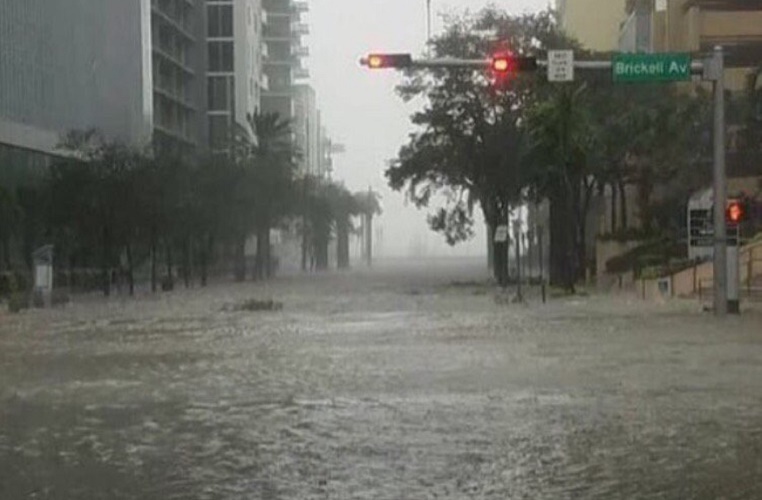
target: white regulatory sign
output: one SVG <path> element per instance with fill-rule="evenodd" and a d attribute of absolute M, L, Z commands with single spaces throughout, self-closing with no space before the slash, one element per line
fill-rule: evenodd
<path fill-rule="evenodd" d="M 548 82 L 567 82 L 574 81 L 574 52 L 571 50 L 552 50 L 548 52 Z"/>

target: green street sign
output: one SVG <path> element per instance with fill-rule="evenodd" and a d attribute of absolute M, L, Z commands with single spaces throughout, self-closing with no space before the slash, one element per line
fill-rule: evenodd
<path fill-rule="evenodd" d="M 690 80 L 692 73 L 692 59 L 690 54 L 684 53 L 659 53 L 657 54 L 618 54 L 614 56 L 612 64 L 614 82 L 631 82 L 635 83 L 685 81 Z"/>

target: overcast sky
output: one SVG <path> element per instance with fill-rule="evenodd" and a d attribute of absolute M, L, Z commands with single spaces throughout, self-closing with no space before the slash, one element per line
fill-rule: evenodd
<path fill-rule="evenodd" d="M 405 254 L 415 246 L 437 253 L 450 253 L 441 237 L 429 232 L 425 223 L 426 213 L 404 204 L 404 195 L 388 190 L 383 174 L 387 162 L 394 157 L 412 129 L 409 118 L 415 107 L 403 103 L 393 91 L 400 78 L 395 71 L 370 71 L 359 66 L 359 58 L 371 51 L 399 51 L 420 54 L 423 50 L 426 37 L 426 0 L 310 0 L 310 14 L 304 19 L 310 24 L 311 34 L 306 40 L 311 52 L 307 62 L 324 120 L 332 137 L 347 146 L 347 153 L 335 158 L 335 178 L 342 180 L 353 190 L 373 188 L 383 193 L 384 214 L 379 222 L 384 231 L 379 250 L 385 254 Z M 467 0 L 432 0 L 435 33 L 442 29 L 442 14 L 462 12 L 467 9 L 477 11 L 490 3 L 516 14 L 540 10 L 548 6 L 550 0 L 501 0 L 497 1 Z M 485 237 L 482 230 L 474 243 L 453 250 L 458 254 L 484 253 Z"/>

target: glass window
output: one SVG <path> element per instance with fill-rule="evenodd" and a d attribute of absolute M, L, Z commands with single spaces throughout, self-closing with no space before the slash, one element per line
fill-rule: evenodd
<path fill-rule="evenodd" d="M 228 115 L 213 115 L 209 117 L 209 138 L 212 149 L 224 149 L 230 146 L 230 123 Z"/>
<path fill-rule="evenodd" d="M 228 77 L 208 77 L 208 108 L 212 111 L 220 111 L 229 110 Z"/>
<path fill-rule="evenodd" d="M 233 71 L 234 67 L 234 48 L 233 43 L 227 42 L 222 45 L 222 61 L 223 71 Z"/>
<path fill-rule="evenodd" d="M 208 5 L 208 28 L 207 32 L 209 37 L 233 37 L 233 14 L 232 5 Z"/>
<path fill-rule="evenodd" d="M 233 37 L 233 9 L 232 5 L 226 5 L 224 6 L 220 6 L 221 12 L 220 26 L 221 36 L 226 37 Z"/>
<path fill-rule="evenodd" d="M 227 71 L 233 71 L 234 66 L 233 61 L 233 42 L 222 42 L 210 41 L 208 44 L 208 62 L 209 70 L 214 72 Z"/>
<path fill-rule="evenodd" d="M 207 32 L 209 37 L 220 37 L 220 6 L 212 5 L 208 7 L 208 14 L 207 18 L 208 22 L 208 28 Z"/>

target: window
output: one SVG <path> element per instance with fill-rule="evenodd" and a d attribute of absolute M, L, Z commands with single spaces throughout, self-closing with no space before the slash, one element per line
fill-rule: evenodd
<path fill-rule="evenodd" d="M 234 66 L 233 59 L 233 42 L 224 42 L 210 41 L 208 44 L 208 62 L 209 70 L 213 72 L 228 72 L 233 71 Z"/>
<path fill-rule="evenodd" d="M 208 77 L 208 109 L 211 111 L 228 111 L 230 107 L 229 77 L 220 76 Z"/>
<path fill-rule="evenodd" d="M 213 115 L 209 117 L 209 136 L 210 144 L 212 149 L 224 149 L 230 147 L 230 121 L 228 115 Z"/>
<path fill-rule="evenodd" d="M 232 5 L 209 5 L 207 10 L 208 14 L 208 28 L 207 32 L 209 37 L 233 37 L 233 11 Z"/>

